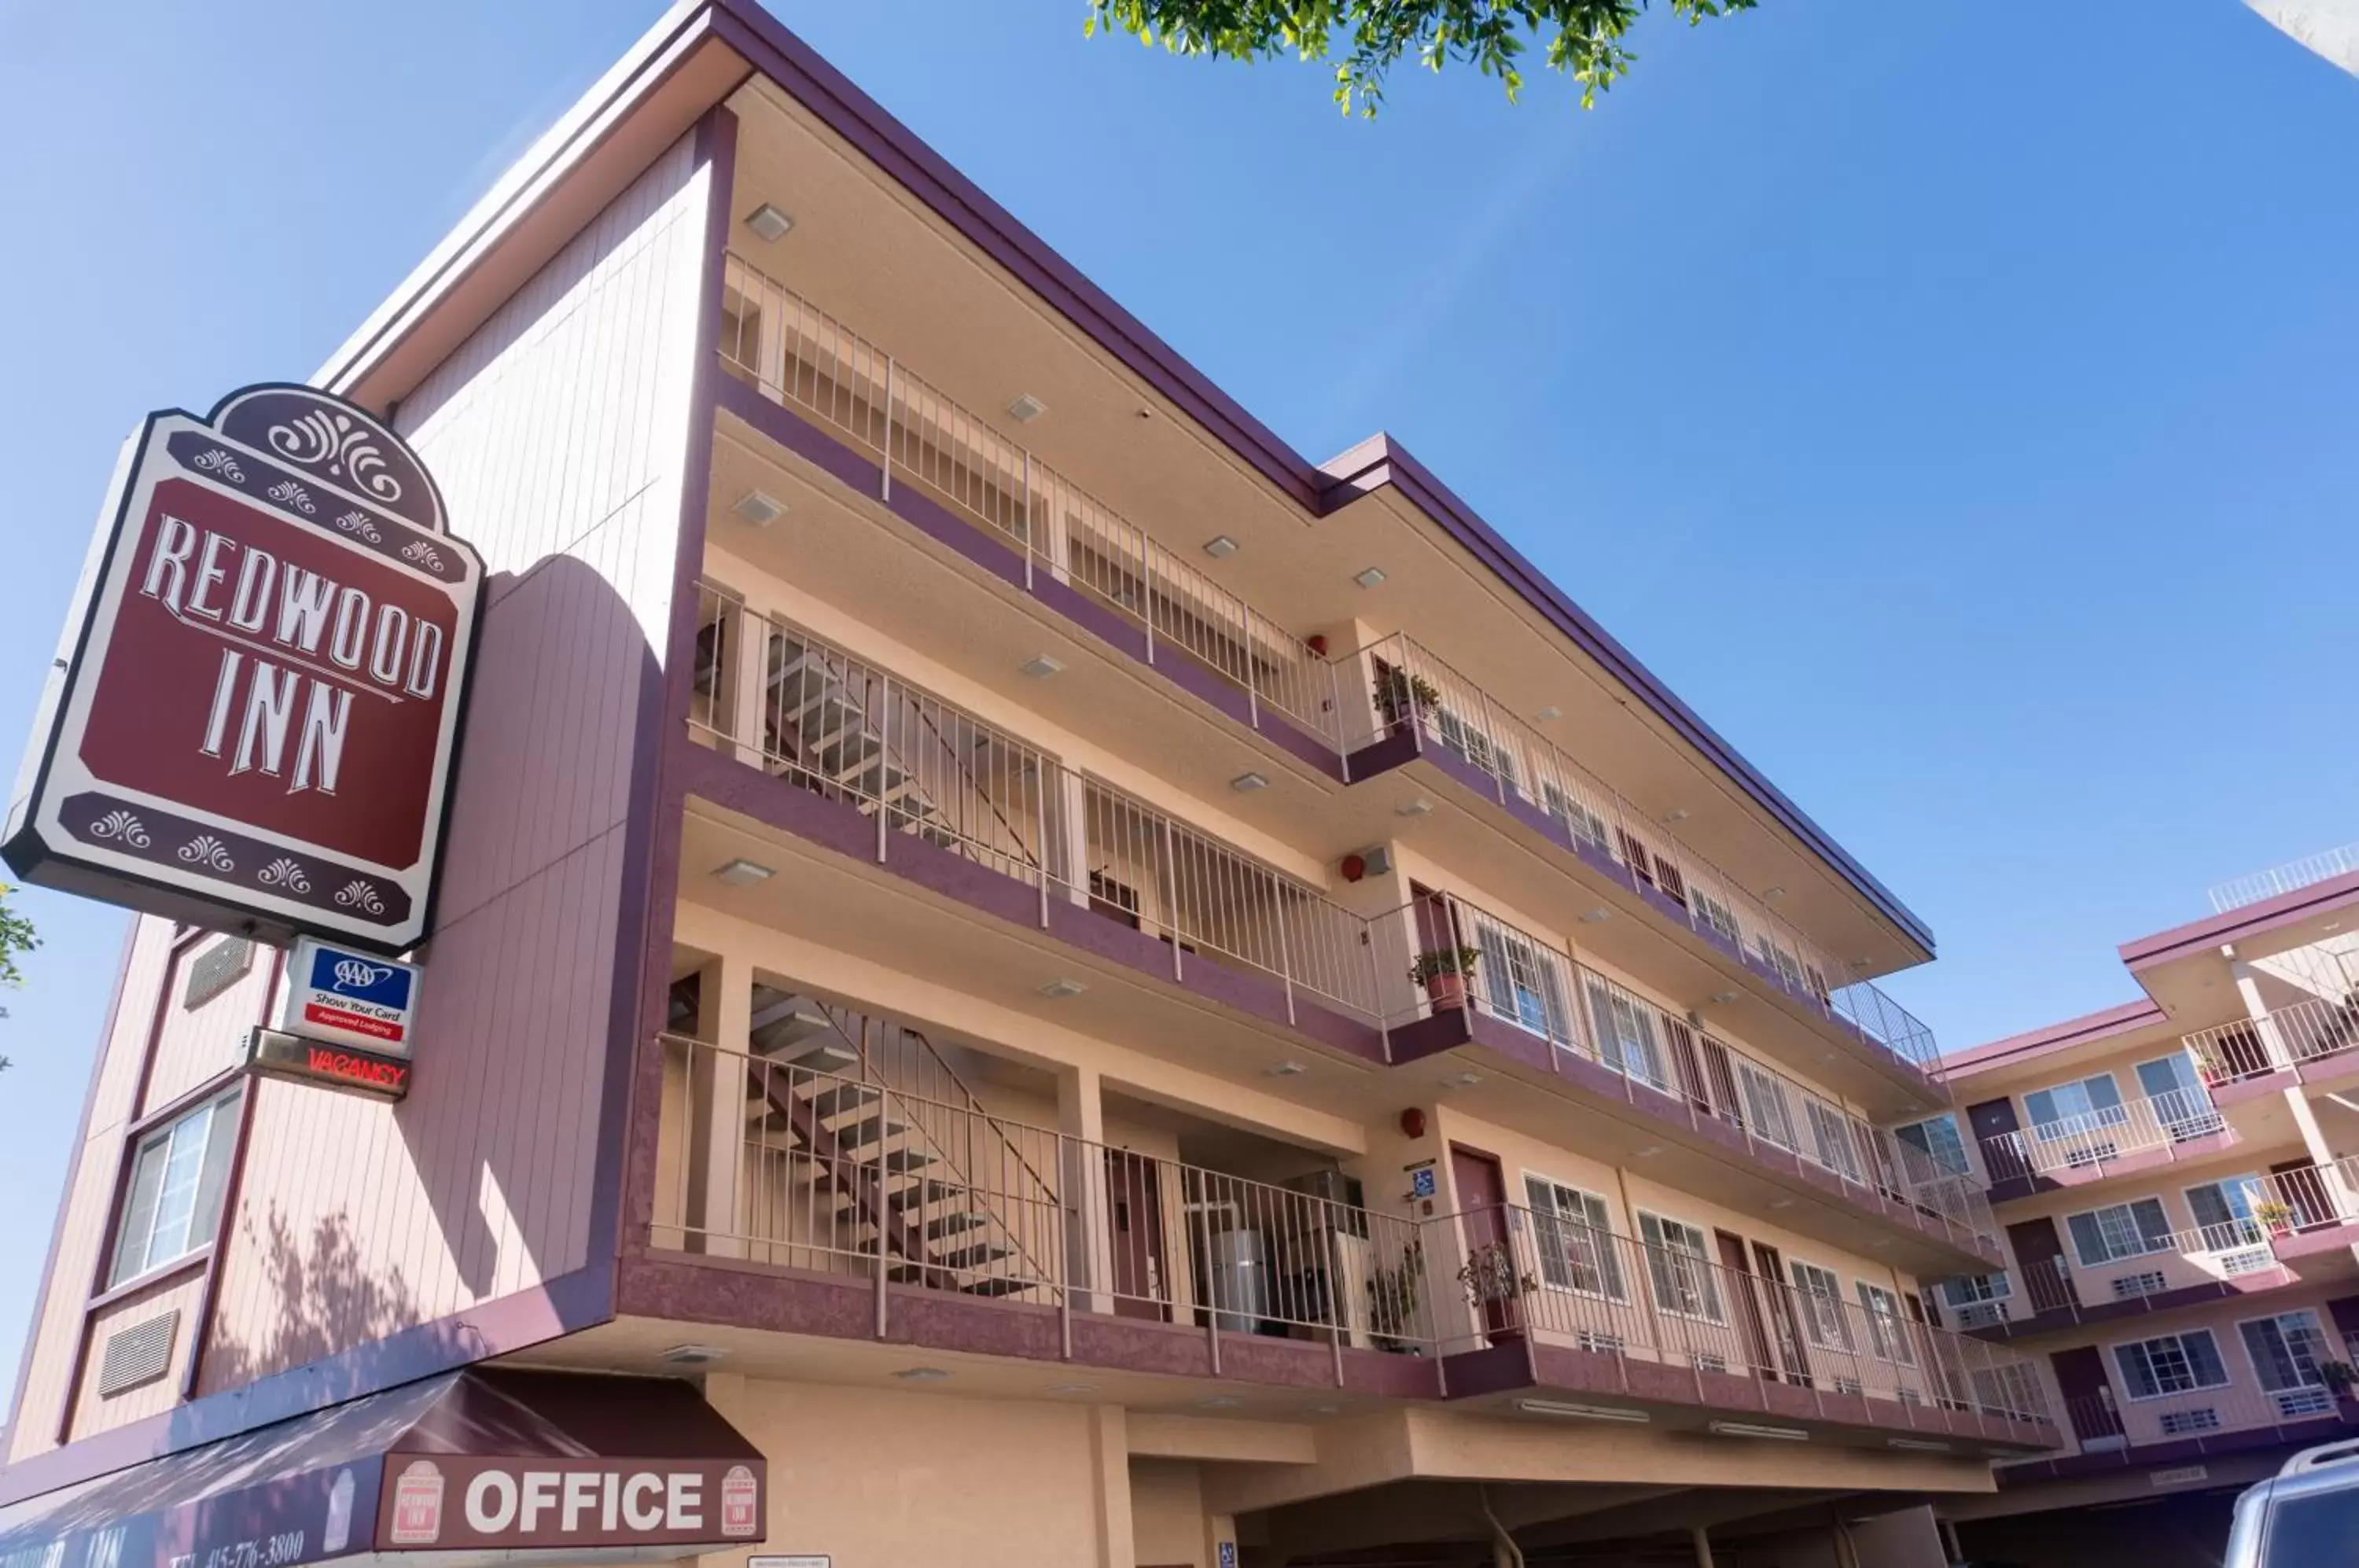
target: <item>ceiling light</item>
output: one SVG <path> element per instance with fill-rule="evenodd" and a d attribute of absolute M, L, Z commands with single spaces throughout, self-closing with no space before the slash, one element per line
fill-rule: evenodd
<path fill-rule="evenodd" d="M 1422 798 L 1416 798 L 1396 808 L 1396 814 L 1404 817 L 1419 817 L 1430 813 L 1434 807 L 1430 800 Z"/>
<path fill-rule="evenodd" d="M 660 1359 L 670 1364 L 690 1366 L 709 1365 L 723 1358 L 728 1353 L 721 1347 L 697 1343 L 683 1343 L 670 1347 L 660 1353 Z"/>
<path fill-rule="evenodd" d="M 1727 1436 L 1797 1442 L 1808 1442 L 1810 1434 L 1803 1429 L 1766 1425 L 1748 1422 L 1718 1420 L 1708 1422 L 1708 1430 L 1716 1434 Z"/>
<path fill-rule="evenodd" d="M 1774 885 L 1763 890 L 1763 896 L 1766 899 L 1774 900 L 1780 898 L 1786 895 L 1787 889 L 1781 885 Z"/>
<path fill-rule="evenodd" d="M 1735 990 L 1730 989 L 1713 993 L 1709 999 L 1713 1005 L 1725 1006 L 1738 1002 L 1741 994 Z"/>
<path fill-rule="evenodd" d="M 1244 1401 L 1238 1397 L 1231 1395 L 1216 1395 L 1201 1399 L 1197 1402 L 1201 1407 L 1223 1409 L 1239 1407 Z"/>
<path fill-rule="evenodd" d="M 714 878 L 733 887 L 748 887 L 757 885 L 773 877 L 775 873 L 772 868 L 745 858 L 734 858 L 715 868 L 711 874 Z"/>
<path fill-rule="evenodd" d="M 1790 1197 L 1780 1197 L 1770 1200 L 1767 1206 L 1773 1210 L 1781 1210 L 1792 1207 L 1796 1200 Z"/>
<path fill-rule="evenodd" d="M 1006 406 L 1006 411 L 1017 423 L 1030 423 L 1049 410 L 1047 405 L 1036 396 L 1027 393 L 1017 396 Z"/>
<path fill-rule="evenodd" d="M 1249 792 L 1267 788 L 1269 781 L 1266 776 L 1256 771 L 1247 771 L 1237 776 L 1230 781 L 1233 789 L 1242 792 Z"/>
<path fill-rule="evenodd" d="M 786 504 L 758 490 L 750 490 L 731 507 L 732 512 L 741 519 L 756 527 L 766 527 L 788 511 Z"/>
<path fill-rule="evenodd" d="M 1641 1410 L 1567 1402 L 1538 1399 L 1521 1399 L 1515 1401 L 1515 1409 L 1528 1414 L 1623 1423 L 1646 1423 L 1651 1420 L 1650 1413 Z"/>
<path fill-rule="evenodd" d="M 1068 1396 L 1088 1394 L 1095 1391 L 1095 1385 L 1084 1383 L 1063 1383 L 1049 1387 L 1044 1391 L 1051 1395 Z"/>
<path fill-rule="evenodd" d="M 1634 1151 L 1635 1157 L 1642 1159 L 1653 1158 L 1661 1152 L 1661 1146 L 1652 1144 L 1639 1148 Z"/>
<path fill-rule="evenodd" d="M 1340 1413 L 1341 1407 L 1331 1404 L 1321 1404 L 1309 1407 L 1310 1413 L 1317 1415 L 1332 1415 Z"/>
<path fill-rule="evenodd" d="M 1083 994 L 1087 988 L 1082 983 L 1067 977 L 1059 977 L 1038 987 L 1039 995 L 1051 999 L 1066 999 Z"/>
<path fill-rule="evenodd" d="M 1482 1076 L 1476 1073 L 1469 1071 L 1460 1073 L 1444 1077 L 1440 1082 L 1446 1085 L 1459 1087 L 1472 1087 L 1480 1084 L 1483 1081 Z"/>
<path fill-rule="evenodd" d="M 1354 574 L 1353 581 L 1363 589 L 1373 589 L 1386 581 L 1386 574 L 1381 568 L 1371 566 Z"/>
<path fill-rule="evenodd" d="M 766 242 L 776 242 L 792 230 L 796 223 L 792 216 L 772 204 L 765 202 L 749 213 L 743 222 L 759 238 Z"/>
<path fill-rule="evenodd" d="M 1040 653 L 1018 666 L 1020 671 L 1034 679 L 1047 679 L 1063 670 L 1066 667 L 1062 661 L 1047 653 Z"/>
<path fill-rule="evenodd" d="M 1677 823 L 1687 820 L 1691 813 L 1685 808 L 1675 808 L 1665 815 L 1664 822 L 1671 823 Z"/>
<path fill-rule="evenodd" d="M 1288 1077 L 1303 1074 L 1308 1070 L 1302 1063 L 1291 1061 L 1282 1061 L 1265 1070 L 1266 1075 L 1276 1077 Z"/>
<path fill-rule="evenodd" d="M 1560 719 L 1563 716 L 1563 710 L 1559 706 L 1551 704 L 1536 711 L 1535 718 L 1541 722 L 1550 722 Z"/>
<path fill-rule="evenodd" d="M 891 1375 L 897 1379 L 915 1382 L 926 1382 L 944 1380 L 951 1376 L 947 1370 L 928 1367 L 919 1367 L 897 1370 Z"/>
<path fill-rule="evenodd" d="M 1225 559 L 1235 554 L 1240 548 L 1237 541 L 1230 536 L 1219 535 L 1205 542 L 1202 548 L 1205 554 L 1215 559 Z"/>
<path fill-rule="evenodd" d="M 1945 1443 L 1926 1440 L 1895 1437 L 1887 1439 L 1887 1445 L 1896 1450 L 1913 1452 L 1947 1454 L 1953 1451 L 1952 1445 Z"/>
<path fill-rule="evenodd" d="M 1890 1244 L 1889 1238 L 1884 1237 L 1879 1237 L 1872 1240 L 1870 1245 L 1873 1249 L 1883 1249 L 1888 1247 Z"/>
<path fill-rule="evenodd" d="M 1583 922 L 1597 923 L 1606 921 L 1612 918 L 1612 910 L 1603 907 L 1597 907 L 1582 913 L 1580 918 Z"/>

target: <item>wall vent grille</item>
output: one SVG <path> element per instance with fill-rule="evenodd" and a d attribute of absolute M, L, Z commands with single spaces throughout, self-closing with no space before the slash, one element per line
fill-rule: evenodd
<path fill-rule="evenodd" d="M 236 984 L 251 968 L 255 944 L 245 938 L 224 937 L 197 953 L 187 964 L 182 1006 L 185 1010 L 194 1010 Z"/>
<path fill-rule="evenodd" d="M 96 1388 L 100 1397 L 110 1397 L 164 1375 L 169 1365 L 180 1311 L 178 1307 L 114 1333 L 105 1343 Z"/>

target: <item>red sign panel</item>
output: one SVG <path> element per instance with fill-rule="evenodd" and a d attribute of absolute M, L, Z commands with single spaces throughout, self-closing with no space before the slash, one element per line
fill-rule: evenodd
<path fill-rule="evenodd" d="M 210 925 L 253 922 L 266 938 L 308 931 L 393 953 L 425 935 L 484 572 L 472 550 L 449 535 L 432 479 L 403 441 L 364 411 L 307 387 L 271 386 L 234 393 L 203 420 L 179 411 L 152 415 L 127 449 L 35 741 L 28 791 L 12 805 L 1 853 L 24 878 Z"/>

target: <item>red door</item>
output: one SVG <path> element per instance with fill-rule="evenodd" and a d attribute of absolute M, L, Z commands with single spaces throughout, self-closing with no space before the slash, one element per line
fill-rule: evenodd
<path fill-rule="evenodd" d="M 2012 1101 L 2002 1098 L 1970 1105 L 1967 1112 L 1969 1126 L 1980 1145 L 1990 1178 L 1995 1181 L 2028 1176 L 2032 1173 L 2013 1134 L 2019 1128 Z"/>
<path fill-rule="evenodd" d="M 1714 1231 L 1722 1264 L 1726 1271 L 1729 1292 L 1736 1298 L 1736 1307 L 1755 1375 L 1774 1381 L 1777 1372 L 1768 1329 L 1751 1274 L 1746 1245 L 1741 1237 L 1725 1231 Z"/>
<path fill-rule="evenodd" d="M 2110 1449 L 2119 1447 L 2124 1429 L 2106 1378 L 2101 1352 L 2094 1346 L 2051 1352 L 2050 1360 L 2073 1432 L 2084 1448 Z"/>
<path fill-rule="evenodd" d="M 2052 1217 L 2043 1216 L 2009 1225 L 2006 1231 L 2014 1248 L 2027 1297 L 2036 1312 L 2076 1309 L 2080 1305 L 2065 1257 L 2064 1248 Z"/>
<path fill-rule="evenodd" d="M 1162 1214 L 1157 1170 L 1153 1160 L 1124 1150 L 1106 1150 L 1107 1218 L 1111 1235 L 1109 1269 L 1116 1315 L 1164 1322 L 1168 1315 L 1168 1272 L 1164 1258 Z"/>
<path fill-rule="evenodd" d="M 1763 1299 L 1787 1380 L 1799 1386 L 1810 1387 L 1810 1370 L 1807 1349 L 1788 1291 L 1782 1258 L 1774 1247 L 1756 1241 L 1752 1244 L 1758 1274 L 1758 1289 Z"/>
<path fill-rule="evenodd" d="M 1493 1156 L 1453 1144 L 1451 1148 L 1451 1171 L 1461 1214 L 1462 1236 L 1473 1273 L 1475 1298 L 1481 1303 L 1484 1331 L 1493 1343 L 1516 1336 L 1520 1327 L 1521 1269 L 1516 1266 L 1510 1232 L 1504 1178 L 1499 1161 Z"/>

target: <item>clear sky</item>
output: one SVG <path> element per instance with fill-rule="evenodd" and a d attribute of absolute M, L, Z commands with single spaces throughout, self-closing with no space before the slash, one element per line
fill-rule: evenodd
<path fill-rule="evenodd" d="M 1953 1049 L 2133 996 L 2113 946 L 2201 914 L 2209 883 L 2359 836 L 2359 726 L 2353 725 L 2352 590 L 2359 555 L 2359 204 L 2350 198 L 2359 86 L 2228 0 L 1783 0 L 1698 30 L 1647 27 L 1637 74 L 1586 116 L 1552 78 L 1511 110 L 1488 82 L 1404 72 L 1375 125 L 1341 120 L 1315 68 L 1222 68 L 1080 36 L 1080 0 L 777 5 L 787 21 L 1301 451 L 1319 458 L 1386 428 L 1548 571 L 1935 928 L 1941 962 L 1889 984 Z M 0 748 L 25 731 L 117 444 L 142 412 L 313 369 L 495 177 L 657 14 L 652 1 L 0 4 Z M 113 910 L 34 893 L 22 900 L 49 939 L 1 1028 L 0 1366 L 22 1338 L 125 921 Z"/>

